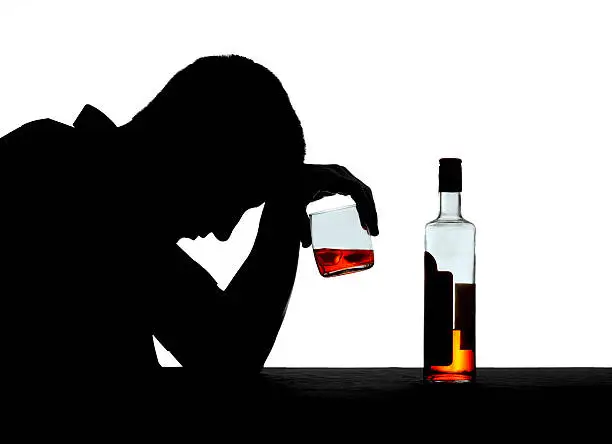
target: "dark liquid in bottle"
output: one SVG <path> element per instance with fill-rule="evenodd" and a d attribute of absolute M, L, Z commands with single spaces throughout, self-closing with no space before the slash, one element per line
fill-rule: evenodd
<path fill-rule="evenodd" d="M 322 276 L 327 277 L 336 276 L 355 272 L 367 269 L 372 267 L 374 263 L 374 255 L 373 250 L 353 249 L 339 249 L 323 248 L 321 249 L 314 249 L 314 254 L 319 271 Z"/>
<path fill-rule="evenodd" d="M 425 353 L 424 377 L 426 381 L 435 382 L 470 382 L 475 380 L 476 373 L 475 352 L 475 284 L 461 283 L 453 284 L 452 274 L 448 272 L 428 270 L 426 284 Z"/>

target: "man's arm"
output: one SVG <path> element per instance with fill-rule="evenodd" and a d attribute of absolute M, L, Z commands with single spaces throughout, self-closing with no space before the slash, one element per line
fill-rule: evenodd
<path fill-rule="evenodd" d="M 194 262 L 189 273 L 178 273 L 175 284 L 159 306 L 155 334 L 163 345 L 185 366 L 222 366 L 224 371 L 255 372 L 260 370 L 272 348 L 282 323 L 295 280 L 301 240 L 304 246 L 310 246 L 308 218 L 305 211 L 305 204 L 322 197 L 337 194 L 350 195 L 356 203 L 362 223 L 374 235 L 378 235 L 377 216 L 371 190 L 343 167 L 338 165 L 304 165 L 301 174 L 281 179 L 282 193 L 271 197 L 266 202 L 262 214 L 258 233 L 252 251 L 224 292 L 214 284 L 206 284 L 205 277 L 212 278 Z"/>
<path fill-rule="evenodd" d="M 185 367 L 204 367 L 213 371 L 217 368 L 223 372 L 243 372 L 255 373 L 261 369 L 274 343 L 282 322 L 295 280 L 300 246 L 300 225 L 305 211 L 302 204 L 271 199 L 265 203 L 260 222 L 258 233 L 251 252 L 224 292 L 220 290 L 204 269 L 186 256 L 178 259 L 180 269 L 175 271 L 170 287 L 163 289 L 169 294 L 161 295 L 154 309 L 154 335 Z"/>
<path fill-rule="evenodd" d="M 262 367 L 273 346 L 284 318 L 295 280 L 300 248 L 300 230 L 305 208 L 297 201 L 280 202 L 280 200 L 269 200 L 265 205 L 262 213 L 259 230 L 251 252 L 226 289 L 226 295 L 240 308 L 242 326 L 249 346 L 249 360 L 256 364 L 258 368 Z"/>

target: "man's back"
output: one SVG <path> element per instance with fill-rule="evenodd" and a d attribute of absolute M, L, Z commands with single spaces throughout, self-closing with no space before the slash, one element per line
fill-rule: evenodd
<path fill-rule="evenodd" d="M 3 170 L 5 244 L 4 313 L 8 320 L 9 347 L 14 347 L 10 356 L 18 366 L 36 365 L 66 367 L 146 366 L 157 365 L 147 315 L 140 299 L 145 291 L 146 279 L 139 281 L 145 266 L 140 258 L 133 258 L 134 244 L 129 244 L 121 211 L 128 208 L 123 192 L 122 173 L 117 154 L 124 148 L 113 144 L 113 128 L 106 124 L 95 126 L 100 119 L 88 119 L 84 109 L 74 128 L 48 119 L 28 123 L 0 139 Z"/>

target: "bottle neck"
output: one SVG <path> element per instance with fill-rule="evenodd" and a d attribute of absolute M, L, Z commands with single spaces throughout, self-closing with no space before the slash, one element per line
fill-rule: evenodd
<path fill-rule="evenodd" d="M 440 192 L 440 212 L 438 216 L 439 219 L 461 219 L 461 192 Z"/>

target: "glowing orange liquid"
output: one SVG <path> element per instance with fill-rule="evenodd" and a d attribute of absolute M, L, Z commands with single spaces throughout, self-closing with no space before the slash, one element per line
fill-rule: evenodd
<path fill-rule="evenodd" d="M 374 255 L 373 250 L 353 249 L 337 249 L 324 248 L 320 249 L 314 249 L 315 258 L 320 274 L 325 277 L 336 276 L 355 272 L 367 269 L 372 267 L 374 263 Z"/>
<path fill-rule="evenodd" d="M 475 364 L 475 355 L 473 350 L 464 350 L 460 349 L 461 339 L 461 330 L 453 330 L 453 359 L 451 364 L 447 366 L 430 366 L 431 374 L 427 375 L 427 380 L 432 381 L 453 381 L 457 382 L 466 381 L 470 381 L 474 378 Z"/>

